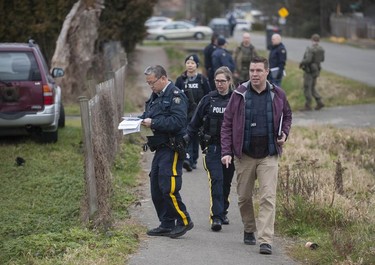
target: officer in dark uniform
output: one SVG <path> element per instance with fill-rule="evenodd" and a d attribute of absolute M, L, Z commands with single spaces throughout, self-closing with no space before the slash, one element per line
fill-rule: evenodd
<path fill-rule="evenodd" d="M 197 105 L 203 96 L 207 94 L 211 91 L 210 86 L 206 77 L 199 73 L 197 69 L 199 66 L 199 57 L 195 54 L 191 54 L 186 57 L 185 61 L 185 65 L 186 69 L 176 80 L 175 84 L 178 88 L 184 92 L 188 99 L 188 121 L 189 123 L 197 106 Z M 199 155 L 199 142 L 197 134 L 195 137 L 191 138 L 187 150 L 188 155 L 182 166 L 188 171 L 192 171 L 192 169 L 196 169 L 196 166 Z"/>
<path fill-rule="evenodd" d="M 285 72 L 285 67 L 287 59 L 287 53 L 286 49 L 284 45 L 281 41 L 281 35 L 276 33 L 272 35 L 271 39 L 272 45 L 269 56 L 269 70 L 270 68 L 269 74 L 267 78 L 270 82 L 278 86 L 280 86 Z"/>
<path fill-rule="evenodd" d="M 204 64 L 207 78 L 208 78 L 211 89 L 213 89 L 215 88 L 214 77 L 214 71 L 212 67 L 212 54 L 217 47 L 217 40 L 219 36 L 217 33 L 213 33 L 212 37 L 211 38 L 211 43 L 206 46 L 203 51 L 204 57 Z"/>
<path fill-rule="evenodd" d="M 161 65 L 147 67 L 144 72 L 147 84 L 150 86 L 153 92 L 150 97 L 146 102 L 145 111 L 140 118 L 144 119 L 141 124 L 151 129 L 154 135 L 149 137 L 147 143 L 151 151 L 155 151 L 150 174 L 150 184 L 152 200 L 154 204 L 160 223 L 159 227 L 146 231 L 149 236 L 167 236 L 175 238 L 183 235 L 194 226 L 179 193 L 182 185 L 182 166 L 185 156 L 185 148 L 183 138 L 186 132 L 187 114 L 187 99 L 183 92 L 175 86 L 172 82 L 168 80 L 166 71 Z"/>
<path fill-rule="evenodd" d="M 231 85 L 233 87 L 232 74 L 228 67 L 220 67 L 215 73 L 216 90 L 211 92 L 202 98 L 192 119 L 188 126 L 187 134 L 186 138 L 188 139 L 199 131 L 201 141 L 201 145 L 204 155 L 203 160 L 205 169 L 208 175 L 210 191 L 210 215 L 211 229 L 214 231 L 220 231 L 223 224 L 230 224 L 227 215 L 229 204 L 229 196 L 234 170 L 233 162 L 228 168 L 221 163 L 221 156 L 220 133 L 222 121 L 225 109 L 228 103 L 232 93 Z"/>
<path fill-rule="evenodd" d="M 212 55 L 212 64 L 213 70 L 215 73 L 217 69 L 222 66 L 227 66 L 230 70 L 233 73 L 235 69 L 235 63 L 231 54 L 226 48 L 227 41 L 224 37 L 220 36 L 217 41 L 218 45 L 218 46 Z"/>

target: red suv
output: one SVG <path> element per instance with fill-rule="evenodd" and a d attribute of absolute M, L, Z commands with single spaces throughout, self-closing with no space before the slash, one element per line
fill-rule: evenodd
<path fill-rule="evenodd" d="M 64 76 L 64 71 L 60 68 L 54 68 L 50 73 L 46 62 L 37 44 L 30 40 L 29 43 L 0 43 L 0 136 L 11 135 L 30 134 L 37 135 L 42 142 L 56 142 L 58 138 L 58 127 L 65 127 L 65 116 L 64 109 L 61 98 L 61 88 L 55 84 L 54 78 Z"/>

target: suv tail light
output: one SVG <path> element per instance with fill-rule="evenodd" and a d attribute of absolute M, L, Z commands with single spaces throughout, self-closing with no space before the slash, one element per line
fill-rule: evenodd
<path fill-rule="evenodd" d="M 50 105 L 54 104 L 54 99 L 53 90 L 50 86 L 46 85 L 43 85 L 43 91 L 44 105 Z"/>

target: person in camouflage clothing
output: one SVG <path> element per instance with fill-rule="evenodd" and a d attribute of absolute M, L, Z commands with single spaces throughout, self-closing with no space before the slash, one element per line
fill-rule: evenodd
<path fill-rule="evenodd" d="M 241 44 L 237 47 L 234 53 L 234 60 L 236 65 L 234 74 L 235 80 L 234 80 L 237 85 L 248 80 L 249 80 L 249 68 L 251 60 L 257 55 L 255 48 L 251 43 L 250 33 L 246 32 L 244 34 L 243 32 L 242 40 Z"/>
<path fill-rule="evenodd" d="M 313 34 L 311 38 L 312 46 L 307 47 L 302 60 L 299 66 L 304 72 L 304 82 L 303 84 L 304 94 L 306 101 L 305 106 L 303 110 L 308 111 L 312 109 L 311 105 L 313 97 L 315 99 L 317 106 L 316 104 L 315 110 L 319 110 L 324 107 L 322 100 L 320 95 L 316 89 L 316 82 L 321 70 L 321 64 L 324 60 L 324 49 L 319 45 L 320 37 L 318 34 Z"/>

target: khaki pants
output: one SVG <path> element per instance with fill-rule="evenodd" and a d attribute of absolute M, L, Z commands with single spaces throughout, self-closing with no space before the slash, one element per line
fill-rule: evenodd
<path fill-rule="evenodd" d="M 260 159 L 255 159 L 243 154 L 241 159 L 235 158 L 234 162 L 237 174 L 237 182 L 238 204 L 245 232 L 257 232 L 258 240 L 260 244 L 265 243 L 272 244 L 273 240 L 276 205 L 276 195 L 278 171 L 278 157 L 275 155 Z M 256 225 L 253 203 L 253 195 L 255 180 L 258 179 L 259 185 L 259 193 L 260 199 L 259 206 L 258 225 Z"/>

